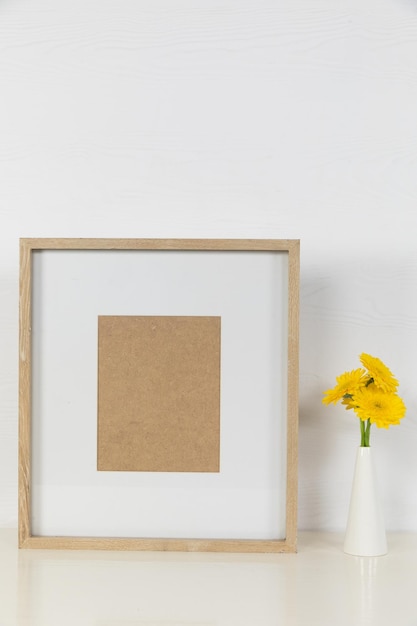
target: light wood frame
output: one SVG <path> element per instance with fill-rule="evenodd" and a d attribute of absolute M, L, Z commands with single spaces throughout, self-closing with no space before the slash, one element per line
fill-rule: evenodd
<path fill-rule="evenodd" d="M 299 307 L 299 240 L 266 240 L 156 239 L 28 239 L 20 239 L 20 324 L 19 347 L 19 548 L 63 549 L 140 550 L 232 552 L 295 552 L 297 541 L 297 489 L 298 395 Z M 32 292 L 33 288 L 32 273 L 32 253 L 38 250 L 167 250 L 228 251 L 275 251 L 288 253 L 288 327 L 287 402 L 286 535 L 283 540 L 199 539 L 181 539 L 74 537 L 36 536 L 32 534 L 31 523 L 31 417 L 32 379 L 31 348 Z"/>

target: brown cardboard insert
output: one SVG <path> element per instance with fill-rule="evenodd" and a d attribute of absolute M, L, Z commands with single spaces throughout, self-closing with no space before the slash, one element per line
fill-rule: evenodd
<path fill-rule="evenodd" d="M 220 472 L 220 317 L 180 316 L 98 316 L 98 471 L 193 472 Z"/>

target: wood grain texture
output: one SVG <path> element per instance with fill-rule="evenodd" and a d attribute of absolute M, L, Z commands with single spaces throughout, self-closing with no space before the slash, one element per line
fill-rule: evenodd
<path fill-rule="evenodd" d="M 295 552 L 297 545 L 297 488 L 298 392 L 299 258 L 299 240 L 182 240 L 52 239 L 21 239 L 20 334 L 20 389 L 19 396 L 20 418 L 19 445 L 19 547 L 26 548 L 151 550 L 258 552 Z M 287 447 L 286 514 L 286 535 L 284 540 L 238 540 L 228 539 L 220 540 L 146 539 L 50 537 L 36 537 L 31 534 L 30 492 L 31 476 L 31 440 L 30 433 L 31 411 L 31 284 L 31 251 L 43 249 L 72 250 L 122 249 L 143 250 L 209 250 L 284 251 L 288 253 L 288 316 Z"/>
<path fill-rule="evenodd" d="M 18 502 L 19 508 L 19 545 L 23 546 L 30 534 L 30 511 L 31 449 L 31 325 L 31 248 L 26 242 L 21 242 L 20 251 L 20 307 L 19 311 L 20 323 L 19 346 L 19 474 L 18 478 L 19 482 Z"/>
<path fill-rule="evenodd" d="M 287 401 L 288 412 L 287 439 L 287 507 L 286 513 L 287 533 L 286 538 L 289 545 L 295 550 L 297 543 L 298 484 L 298 439 L 299 417 L 299 288 L 300 266 L 300 241 L 293 241 L 289 250 L 289 273 L 288 282 L 289 286 L 288 303 L 288 358 Z"/>
<path fill-rule="evenodd" d="M 282 540 L 271 541 L 263 540 L 225 540 L 171 539 L 105 538 L 53 537 L 42 537 L 30 536 L 20 543 L 20 548 L 30 549 L 81 550 L 157 551 L 190 552 L 219 552 L 242 553 L 291 553 L 296 551 L 296 545 L 294 541 Z"/>
<path fill-rule="evenodd" d="M 135 250 L 221 250 L 280 251 L 288 251 L 297 249 L 299 242 L 291 240 L 257 239 L 134 239 L 122 238 L 118 239 L 94 238 L 82 238 L 78 239 L 70 238 L 26 238 L 21 240 L 23 245 L 32 250 L 122 250 L 126 249 Z"/>

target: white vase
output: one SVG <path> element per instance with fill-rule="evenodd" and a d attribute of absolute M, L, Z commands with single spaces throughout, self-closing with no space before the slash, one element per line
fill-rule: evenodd
<path fill-rule="evenodd" d="M 347 526 L 344 545 L 344 553 L 360 556 L 380 556 L 387 553 L 387 545 L 385 527 L 378 491 L 372 453 L 371 447 L 360 447 L 357 452 Z"/>

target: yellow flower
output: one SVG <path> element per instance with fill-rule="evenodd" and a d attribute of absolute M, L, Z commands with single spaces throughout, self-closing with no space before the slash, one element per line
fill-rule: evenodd
<path fill-rule="evenodd" d="M 355 403 L 356 405 L 354 409 L 359 418 L 364 421 L 369 419 L 372 425 L 374 423 L 380 428 L 387 428 L 392 425 L 397 425 L 404 416 L 406 411 L 405 405 L 403 401 L 397 394 L 391 393 L 387 393 L 373 384 L 366 387 L 362 387 L 355 396 Z"/>
<path fill-rule="evenodd" d="M 370 377 L 378 388 L 385 392 L 395 392 L 399 384 L 387 366 L 378 358 L 365 353 L 360 354 L 360 360 L 362 364 L 368 371 Z"/>
<path fill-rule="evenodd" d="M 322 401 L 325 404 L 336 403 L 347 395 L 354 395 L 360 387 L 364 385 L 366 381 L 366 373 L 361 367 L 350 372 L 346 372 L 340 376 L 336 377 L 337 385 L 332 389 L 325 391 L 325 396 Z"/>

